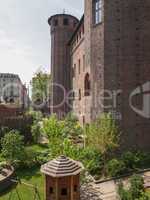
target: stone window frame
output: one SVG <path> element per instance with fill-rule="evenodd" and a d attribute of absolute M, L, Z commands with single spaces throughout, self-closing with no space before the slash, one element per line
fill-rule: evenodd
<path fill-rule="evenodd" d="M 93 0 L 93 15 L 94 25 L 96 25 L 102 23 L 103 13 L 103 1 L 101 0 Z"/>

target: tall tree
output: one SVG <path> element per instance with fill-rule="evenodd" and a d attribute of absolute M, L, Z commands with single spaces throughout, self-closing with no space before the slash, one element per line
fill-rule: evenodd
<path fill-rule="evenodd" d="M 119 141 L 120 135 L 118 126 L 116 125 L 116 121 L 115 121 L 110 113 L 104 113 L 94 122 L 90 124 L 88 128 L 86 128 L 86 134 L 87 144 L 100 151 L 104 158 L 104 168 L 106 161 L 108 152 L 110 152 L 112 151 L 119 146 Z"/>
<path fill-rule="evenodd" d="M 47 73 L 41 69 L 37 71 L 32 79 L 32 102 L 36 103 L 38 106 L 38 104 L 42 104 L 43 103 L 48 104 L 50 100 L 50 91 L 51 79 L 51 75 Z"/>

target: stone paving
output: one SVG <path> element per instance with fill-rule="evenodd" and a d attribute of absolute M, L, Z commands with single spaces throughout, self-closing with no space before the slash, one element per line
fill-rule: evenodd
<path fill-rule="evenodd" d="M 101 184 L 96 184 L 93 182 L 88 183 L 84 185 L 82 185 L 81 190 L 81 200 L 117 200 L 119 199 L 117 193 L 117 182 L 113 181 L 107 181 L 109 182 L 99 183 Z M 142 175 L 144 179 L 145 187 L 150 187 L 150 172 L 146 172 L 142 174 L 140 175 Z M 126 188 L 127 186 L 128 188 L 129 184 L 128 178 L 124 178 L 126 179 L 123 179 L 123 183 Z"/>
<path fill-rule="evenodd" d="M 81 189 L 81 200 L 117 200 L 118 198 L 117 199 L 116 185 L 114 181 L 111 181 L 107 182 L 99 184 L 91 183 L 83 185 Z"/>

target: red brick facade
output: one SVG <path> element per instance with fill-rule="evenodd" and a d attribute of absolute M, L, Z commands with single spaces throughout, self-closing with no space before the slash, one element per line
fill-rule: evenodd
<path fill-rule="evenodd" d="M 150 81 L 150 14 L 150 1 L 146 0 L 143 2 L 139 0 L 117 0 L 106 1 L 102 0 L 102 21 L 98 24 L 94 24 L 94 0 L 85 0 L 85 8 L 84 19 L 82 19 L 69 43 L 71 48 L 70 53 L 71 64 L 70 73 L 71 75 L 72 73 L 71 67 L 75 72 L 70 81 L 70 85 L 76 93 L 73 105 L 73 109 L 79 118 L 81 124 L 88 123 L 105 111 L 114 112 L 122 131 L 122 148 L 140 148 L 146 150 L 150 149 L 149 141 L 150 143 L 150 109 L 148 116 L 142 115 L 137 110 L 142 110 L 145 103 L 142 96 L 137 94 L 133 99 L 132 105 L 130 105 L 130 96 L 137 87 L 140 94 L 140 89 L 146 82 Z M 90 79 L 90 96 L 85 96 L 85 84 L 84 86 L 85 77 L 88 72 Z M 135 111 L 132 107 L 136 107 Z M 64 75 L 63 70 L 62 73 Z"/>
<path fill-rule="evenodd" d="M 55 15 L 50 18 L 48 22 L 51 27 L 51 65 L 52 77 L 53 87 L 52 96 L 53 94 L 52 101 L 52 112 L 56 113 L 61 117 L 65 114 L 70 110 L 67 104 L 65 103 L 66 99 L 66 95 L 71 89 L 71 76 L 70 71 L 71 73 L 71 68 L 70 49 L 68 45 L 68 42 L 75 30 L 76 26 L 77 25 L 79 21 L 74 16 L 63 14 L 59 14 L 61 15 Z"/>

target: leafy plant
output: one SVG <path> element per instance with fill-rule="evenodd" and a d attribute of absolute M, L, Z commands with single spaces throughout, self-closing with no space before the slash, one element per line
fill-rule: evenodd
<path fill-rule="evenodd" d="M 39 122 L 34 122 L 34 123 L 31 128 L 31 131 L 34 143 L 38 143 L 38 141 L 41 135 L 41 127 Z"/>
<path fill-rule="evenodd" d="M 43 120 L 43 124 L 42 131 L 44 133 L 48 136 L 50 142 L 54 141 L 52 140 L 56 138 L 60 139 L 64 139 L 64 122 L 57 119 L 56 115 L 52 115 L 50 118 L 46 119 Z"/>
<path fill-rule="evenodd" d="M 118 193 L 120 197 L 120 200 L 149 200 L 149 198 L 145 192 L 144 191 L 144 182 L 142 177 L 138 175 L 133 175 L 130 180 L 130 187 L 129 189 L 125 189 L 122 183 L 120 183 L 118 189 Z"/>
<path fill-rule="evenodd" d="M 104 173 L 105 171 L 106 163 L 109 152 L 111 152 L 115 150 L 119 145 L 119 141 L 120 135 L 118 126 L 117 126 L 115 121 L 110 113 L 105 113 L 101 115 L 95 122 L 91 123 L 89 127 L 86 127 L 86 145 L 90 146 L 95 149 L 96 149 L 103 155 L 104 165 Z"/>
<path fill-rule="evenodd" d="M 18 131 L 12 130 L 14 131 L 11 131 L 6 134 L 5 134 L 4 138 L 1 139 L 2 152 L 2 156 L 10 163 L 12 163 L 16 160 L 20 160 L 23 159 L 24 153 L 24 137 L 20 135 Z"/>
<path fill-rule="evenodd" d="M 80 125 L 78 120 L 77 120 L 76 116 L 75 116 L 71 113 L 69 113 L 65 119 L 64 122 L 64 133 L 66 137 L 68 136 L 77 137 L 83 134 L 83 129 Z"/>
<path fill-rule="evenodd" d="M 126 168 L 125 163 L 121 160 L 115 159 L 110 160 L 107 164 L 107 170 L 106 168 L 108 176 L 113 177 L 119 176 L 124 174 L 126 172 Z"/>

